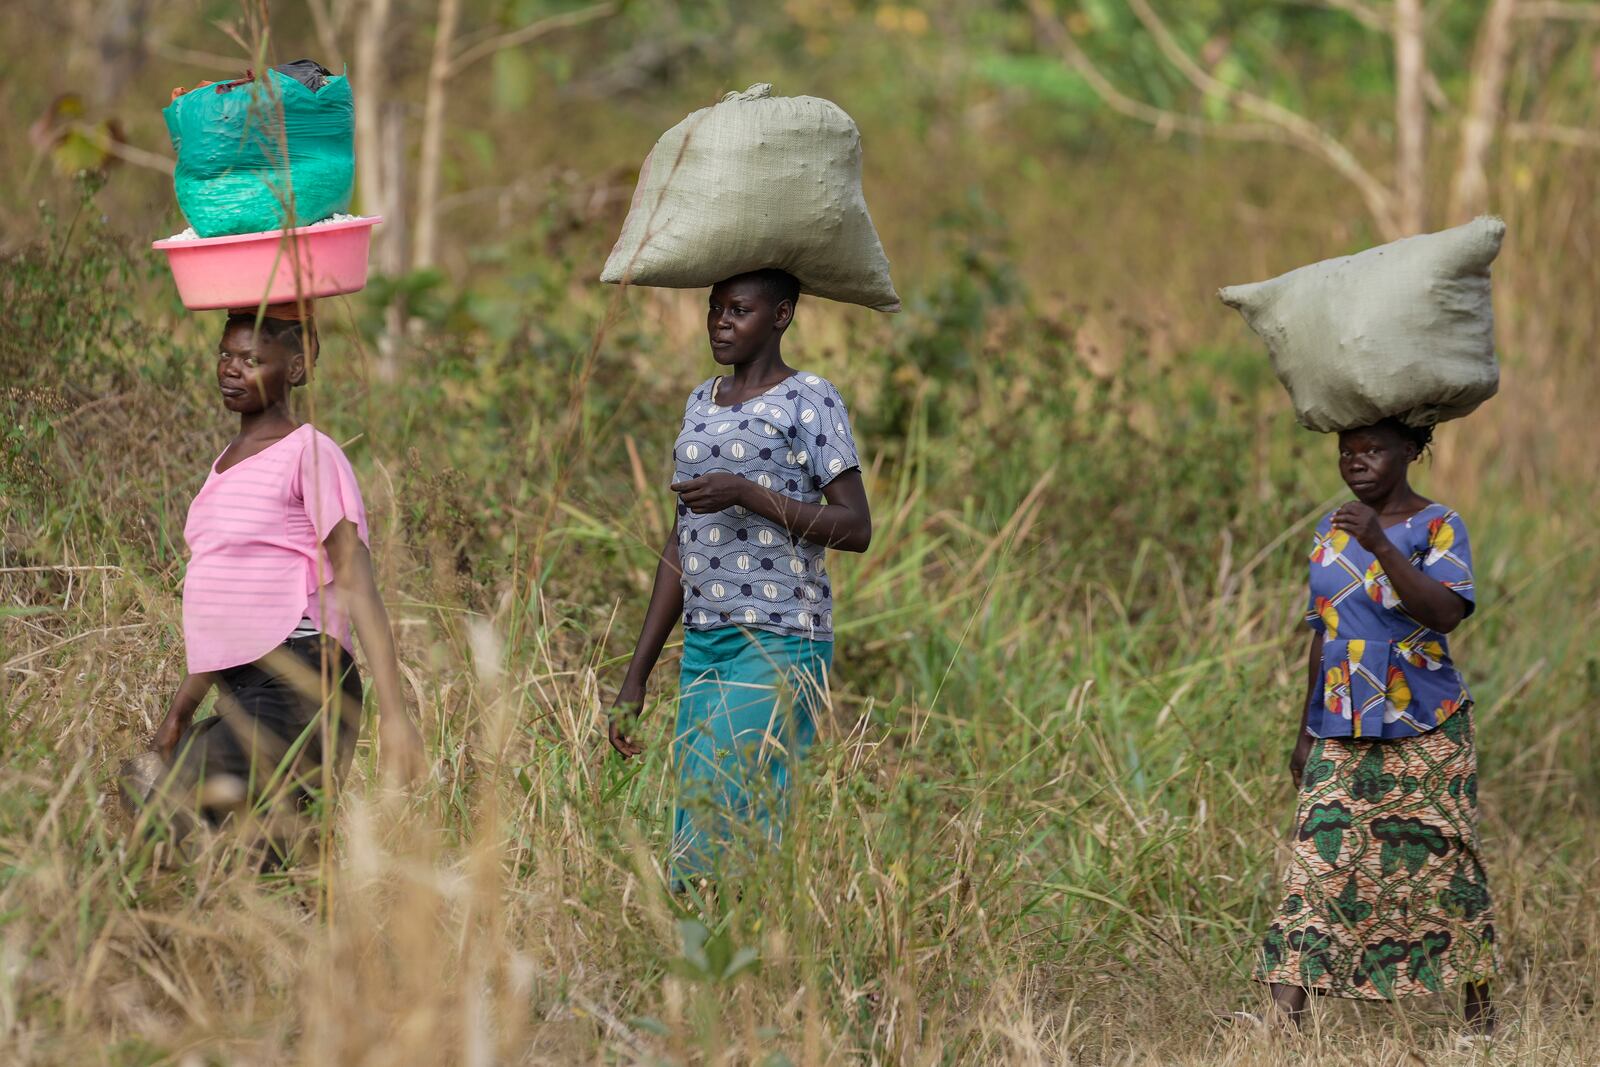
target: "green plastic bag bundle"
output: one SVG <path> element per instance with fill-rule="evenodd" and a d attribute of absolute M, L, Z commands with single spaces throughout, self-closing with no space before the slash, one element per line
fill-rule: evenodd
<path fill-rule="evenodd" d="M 278 70 L 269 70 L 263 78 L 231 86 L 206 86 L 178 97 L 163 111 L 177 159 L 174 183 L 179 207 L 200 238 L 244 234 L 314 223 L 348 210 L 354 179 L 354 106 L 347 77 L 329 76 L 317 91 Z"/>

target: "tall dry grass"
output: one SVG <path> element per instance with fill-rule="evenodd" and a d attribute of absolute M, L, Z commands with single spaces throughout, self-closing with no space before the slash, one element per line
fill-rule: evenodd
<path fill-rule="evenodd" d="M 1286 268 L 1351 235 L 1280 227 L 1222 195 L 1228 156 L 1173 179 L 1190 212 L 1181 228 L 1145 218 L 1133 268 L 1105 268 L 1135 212 L 1122 206 L 1086 226 L 1082 206 L 1020 193 L 1010 222 L 974 216 L 925 240 L 906 316 L 892 323 L 807 303 L 792 347 L 851 399 L 878 521 L 873 552 L 835 561 L 843 617 L 831 709 L 781 848 L 759 857 L 741 895 L 688 903 L 665 894 L 660 870 L 672 798 L 666 745 L 675 661 L 662 663 L 645 727 L 649 754 L 626 766 L 607 756 L 599 716 L 627 653 L 669 517 L 666 453 L 683 393 L 702 375 L 696 296 L 631 293 L 617 317 L 571 264 L 518 261 L 424 321 L 404 374 L 383 381 L 367 355 L 361 306 L 334 307 L 314 398 L 317 421 L 348 446 L 366 489 L 379 562 L 434 769 L 409 797 L 380 791 L 369 736 L 329 833 L 287 873 L 260 878 L 226 839 L 174 866 L 131 837 L 111 782 L 118 763 L 146 742 L 183 670 L 178 604 L 184 507 L 227 433 L 202 370 L 215 321 L 180 315 L 132 241 L 88 211 L 5 263 L 0 366 L 6 377 L 0 611 L 4 755 L 0 784 L 0 1062 L 24 1064 L 856 1063 L 1312 1064 L 1600 1063 L 1597 993 L 1600 661 L 1590 640 L 1600 579 L 1594 523 L 1593 321 L 1592 178 L 1554 168 L 1550 186 L 1521 190 L 1514 160 L 1503 177 L 1513 240 L 1497 273 L 1506 391 L 1474 418 L 1445 430 L 1422 485 L 1467 514 L 1484 603 L 1457 643 L 1479 703 L 1485 846 L 1506 954 L 1502 1041 L 1493 1051 L 1457 1051 L 1453 1004 L 1318 1005 L 1305 1036 L 1273 1041 L 1216 1030 L 1209 1013 L 1257 1002 L 1248 957 L 1268 918 L 1292 798 L 1285 768 L 1300 692 L 1300 581 L 1306 530 L 1339 489 L 1326 444 L 1294 430 L 1262 356 L 1208 296 L 1211 285 Z M 1072 223 L 1079 255 L 1047 269 L 1038 235 Z M 1122 302 L 1103 273 L 1125 270 L 1148 283 Z M 1317 185 L 1299 176 L 1285 197 L 1314 204 Z"/>

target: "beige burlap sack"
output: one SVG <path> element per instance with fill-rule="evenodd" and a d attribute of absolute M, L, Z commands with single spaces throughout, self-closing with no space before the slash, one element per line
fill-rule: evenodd
<path fill-rule="evenodd" d="M 1500 219 L 1483 217 L 1443 232 L 1406 238 L 1350 256 L 1315 263 L 1267 281 L 1220 289 L 1222 302 L 1240 311 L 1252 329 L 1267 342 L 1276 374 L 1288 390 L 1301 425 L 1325 433 L 1362 427 L 1392 416 L 1418 427 L 1467 415 L 1497 391 L 1499 377 L 1493 339 L 1490 265 L 1499 251 L 1506 226 Z"/>
<path fill-rule="evenodd" d="M 772 97 L 770 85 L 760 84 L 692 114 L 664 134 L 645 161 L 622 232 L 601 273 L 604 282 L 673 288 L 699 288 L 747 271 L 776 267 L 795 275 L 805 293 L 889 312 L 900 311 L 901 303 L 890 278 L 888 263 L 862 194 L 860 135 L 852 119 L 835 104 L 815 97 Z"/>

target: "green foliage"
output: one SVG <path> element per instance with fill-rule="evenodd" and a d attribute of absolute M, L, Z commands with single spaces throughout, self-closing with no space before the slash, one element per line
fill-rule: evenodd
<path fill-rule="evenodd" d="M 713 932 L 699 919 L 682 919 L 677 923 L 682 945 L 682 955 L 671 964 L 674 972 L 698 982 L 714 985 L 732 982 L 742 974 L 760 967 L 760 952 L 757 948 L 736 946 L 726 928 Z"/>
<path fill-rule="evenodd" d="M 536 73 L 531 59 L 520 49 L 505 49 L 495 53 L 492 59 L 493 89 L 494 108 L 503 113 L 514 113 L 526 108 L 534 95 Z"/>
<path fill-rule="evenodd" d="M 977 75 L 1001 87 L 1021 89 L 1030 92 L 1042 101 L 1071 107 L 1086 108 L 1093 106 L 1098 101 L 1092 90 L 1081 77 L 1060 62 L 1058 58 L 1049 56 L 1003 53 L 989 53 L 975 57 L 974 62 Z"/>
<path fill-rule="evenodd" d="M 97 207 L 97 197 L 105 182 L 103 174 L 81 173 L 74 180 L 76 195 L 66 218 L 58 216 L 48 200 L 43 204 L 42 237 L 9 252 L 0 271 L 0 376 L 11 386 L 63 384 L 84 397 L 105 394 L 139 376 L 158 382 L 169 382 L 182 366 L 169 337 L 140 320 L 127 303 L 127 293 L 149 286 L 163 269 L 154 256 L 135 253 L 117 236 Z"/>

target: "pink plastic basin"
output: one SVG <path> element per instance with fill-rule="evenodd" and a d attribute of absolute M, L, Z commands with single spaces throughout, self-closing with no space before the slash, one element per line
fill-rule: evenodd
<path fill-rule="evenodd" d="M 259 233 L 187 240 L 166 239 L 154 242 L 152 247 L 165 253 L 183 304 L 191 310 L 219 309 L 285 303 L 357 292 L 366 285 L 371 228 L 383 219 L 372 217 Z"/>

